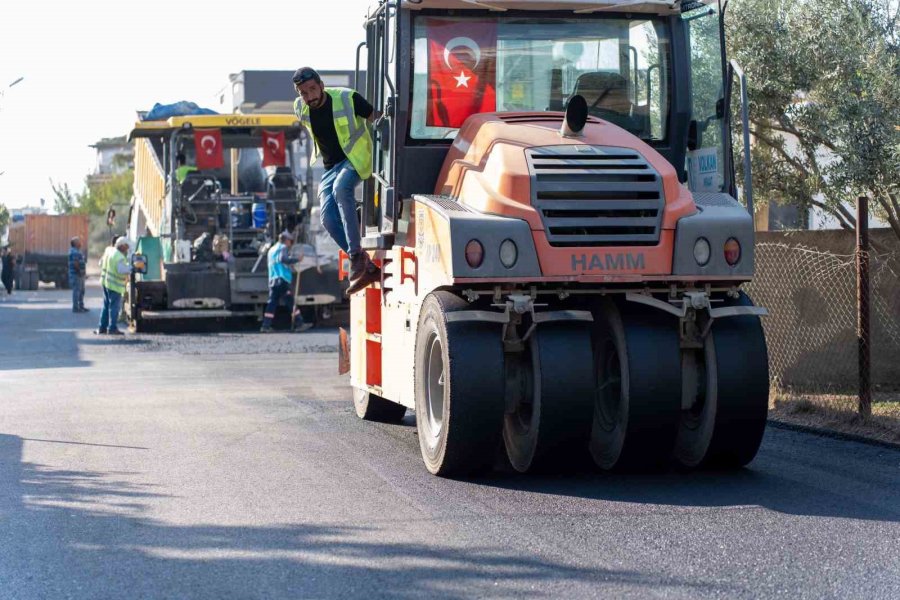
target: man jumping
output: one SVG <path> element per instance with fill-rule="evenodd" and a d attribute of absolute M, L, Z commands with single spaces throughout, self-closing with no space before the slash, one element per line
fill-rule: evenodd
<path fill-rule="evenodd" d="M 357 92 L 344 88 L 326 88 L 317 72 L 308 66 L 295 71 L 292 79 L 296 90 L 300 97 L 295 100 L 294 111 L 315 142 L 313 160 L 321 153 L 326 169 L 319 188 L 322 224 L 337 244 L 349 255 L 351 264 L 349 295 L 364 288 L 372 283 L 380 280 L 380 270 L 361 249 L 359 221 L 357 215 L 354 191 L 359 182 L 371 176 L 372 168 L 373 142 L 366 124 L 376 116 L 375 108 Z"/>

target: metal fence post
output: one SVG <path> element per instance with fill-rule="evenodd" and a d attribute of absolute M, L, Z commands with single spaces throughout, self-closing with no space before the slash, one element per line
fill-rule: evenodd
<path fill-rule="evenodd" d="M 856 253 L 857 288 L 857 331 L 858 353 L 859 396 L 858 412 L 862 417 L 867 418 L 871 416 L 870 344 L 870 295 L 868 213 L 867 196 L 858 196 L 856 216 L 857 246 Z"/>

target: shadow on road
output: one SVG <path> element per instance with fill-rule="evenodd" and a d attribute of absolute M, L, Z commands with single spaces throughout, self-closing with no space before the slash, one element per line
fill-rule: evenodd
<path fill-rule="evenodd" d="M 757 459 L 746 468 L 735 471 L 709 471 L 681 472 L 675 469 L 659 473 L 598 473 L 585 453 L 584 460 L 563 466 L 553 475 L 515 473 L 499 449 L 495 470 L 480 477 L 456 483 L 466 486 L 474 484 L 488 488 L 591 500 L 689 508 L 749 507 L 757 506 L 786 514 L 846 518 L 900 523 L 900 451 L 820 438 L 807 434 L 769 428 Z M 415 431 L 415 415 L 409 412 L 400 425 L 378 425 L 395 440 L 402 440 L 403 448 L 395 448 L 394 453 L 403 453 L 410 461 L 419 459 L 415 436 L 396 434 Z"/>
<path fill-rule="evenodd" d="M 148 515 L 148 501 L 168 498 L 153 486 L 131 484 L 121 479 L 129 474 L 63 470 L 22 461 L 23 438 L 0 434 L 0 518 L 4 531 L 4 545 L 15 552 L 0 552 L 0 581 L 19 598 L 44 597 L 92 598 L 97 597 L 257 598 L 364 597 L 417 598 L 425 596 L 509 596 L 526 594 L 533 582 L 544 581 L 663 586 L 699 590 L 707 586 L 686 581 L 619 570 L 585 569 L 505 551 L 498 547 L 449 547 L 438 542 L 425 544 L 383 541 L 384 532 L 371 528 L 309 523 L 267 527 L 182 525 L 159 522 Z"/>
<path fill-rule="evenodd" d="M 65 290 L 41 290 L 37 292 L 19 292 L 0 302 L 0 339 L 13 342 L 0 345 L 0 371 L 31 369 L 87 367 L 94 364 L 82 356 L 82 348 L 87 346 L 139 345 L 147 342 L 127 337 L 112 337 L 92 336 L 88 333 L 97 327 L 99 309 L 83 314 L 74 314 L 71 310 L 70 292 Z M 90 295 L 94 297 L 98 294 L 95 288 Z"/>

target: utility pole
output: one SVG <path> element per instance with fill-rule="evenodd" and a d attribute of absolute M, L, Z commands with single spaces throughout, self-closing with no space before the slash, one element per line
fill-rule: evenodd
<path fill-rule="evenodd" d="M 856 260 L 857 274 L 857 330 L 858 352 L 859 406 L 859 414 L 864 418 L 871 416 L 871 377 L 870 368 L 871 346 L 870 315 L 870 271 L 868 217 L 868 196 L 858 196 L 856 220 L 857 242 Z"/>

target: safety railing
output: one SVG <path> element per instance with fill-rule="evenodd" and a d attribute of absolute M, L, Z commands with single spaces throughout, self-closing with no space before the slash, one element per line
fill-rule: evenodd
<path fill-rule="evenodd" d="M 135 168 L 134 191 L 136 200 L 146 219 L 151 232 L 155 235 L 160 235 L 164 215 L 166 190 L 164 171 L 149 139 L 140 138 L 135 140 Z"/>

